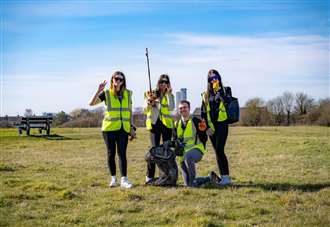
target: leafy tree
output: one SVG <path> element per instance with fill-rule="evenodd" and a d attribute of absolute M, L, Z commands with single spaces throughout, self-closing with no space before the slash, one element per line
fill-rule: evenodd
<path fill-rule="evenodd" d="M 257 98 L 253 98 L 247 101 L 245 107 L 246 105 L 246 112 L 242 119 L 244 125 L 257 126 L 261 124 L 262 114 L 262 107 L 264 106 L 264 102 L 261 98 L 255 97 Z"/>
<path fill-rule="evenodd" d="M 328 126 L 329 128 L 330 124 L 330 98 L 328 98 L 320 100 L 319 105 L 320 112 L 320 116 L 318 120 L 319 125 Z"/>
<path fill-rule="evenodd" d="M 62 111 L 58 113 L 57 113 L 54 120 L 54 125 L 60 125 L 64 123 L 69 121 L 70 120 L 70 116 L 63 111 Z"/>
<path fill-rule="evenodd" d="M 88 109 L 78 108 L 79 109 L 74 109 L 76 110 L 71 111 L 70 116 L 75 119 L 83 117 L 84 118 L 91 116 L 91 114 L 89 110 Z"/>
<path fill-rule="evenodd" d="M 24 115 L 25 117 L 29 117 L 33 116 L 34 113 L 33 113 L 32 109 L 26 108 L 28 109 L 25 109 Z"/>

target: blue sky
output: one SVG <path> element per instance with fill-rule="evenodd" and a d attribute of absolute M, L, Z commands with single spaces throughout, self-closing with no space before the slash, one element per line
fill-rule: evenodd
<path fill-rule="evenodd" d="M 64 111 L 69 112 L 76 108 L 88 108 L 88 102 L 100 82 L 109 78 L 113 71 L 122 70 L 127 76 L 129 88 L 133 90 L 134 107 L 143 106 L 143 93 L 148 87 L 146 63 L 144 52 L 147 46 L 150 50 L 152 81 L 154 86 L 159 75 L 163 73 L 169 73 L 175 91 L 183 87 L 188 88 L 188 97 L 194 107 L 200 106 L 200 94 L 206 87 L 206 72 L 212 68 L 218 69 L 222 75 L 225 85 L 230 86 L 242 105 L 250 98 L 261 97 L 266 101 L 286 91 L 296 92 L 302 91 L 317 99 L 329 97 L 329 1 L 323 1 L 171 1 L 1 1 L 1 115 L 10 115 L 23 114 L 26 108 L 31 108 L 35 113 Z"/>

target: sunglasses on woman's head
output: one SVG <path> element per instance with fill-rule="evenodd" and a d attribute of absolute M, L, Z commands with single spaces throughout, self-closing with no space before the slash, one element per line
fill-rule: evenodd
<path fill-rule="evenodd" d="M 167 80 L 162 80 L 161 79 L 160 84 L 169 84 L 169 81 Z"/>
<path fill-rule="evenodd" d="M 114 77 L 115 82 L 116 81 L 123 82 L 123 78 L 119 77 Z"/>
<path fill-rule="evenodd" d="M 220 82 L 220 76 L 216 75 L 213 75 L 209 77 L 208 80 L 210 82 L 212 82 L 214 80 L 219 80 Z"/>

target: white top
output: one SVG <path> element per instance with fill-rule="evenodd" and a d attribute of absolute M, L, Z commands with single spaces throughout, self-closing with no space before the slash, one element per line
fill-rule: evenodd
<path fill-rule="evenodd" d="M 151 115 L 151 120 L 152 124 L 156 124 L 157 119 L 159 118 L 160 108 L 160 102 L 156 102 L 158 103 L 154 106 L 149 105 L 148 103 L 148 99 L 146 94 L 145 92 L 144 99 L 144 112 L 148 112 L 150 109 L 152 110 Z M 167 99 L 168 103 L 168 109 L 169 111 L 173 111 L 175 107 L 174 96 L 172 93 L 166 93 L 165 95 Z"/>

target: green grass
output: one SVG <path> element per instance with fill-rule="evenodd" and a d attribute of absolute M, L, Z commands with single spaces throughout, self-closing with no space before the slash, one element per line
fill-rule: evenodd
<path fill-rule="evenodd" d="M 207 187 L 198 189 L 185 188 L 181 186 L 174 188 L 167 188 L 144 186 L 146 166 L 144 156 L 149 144 L 148 133 L 145 129 L 138 129 L 138 139 L 130 143 L 128 149 L 129 179 L 136 185 L 131 191 L 108 187 L 109 177 L 106 161 L 105 147 L 99 129 L 53 129 L 53 136 L 48 137 L 34 136 L 30 137 L 19 136 L 15 129 L 0 129 L 1 141 L 0 181 L 1 185 L 0 198 L 0 226 L 70 226 L 74 225 L 87 226 L 235 226 L 330 226 L 330 181 L 329 177 L 330 163 L 330 146 L 329 141 L 330 129 L 323 127 L 235 127 L 230 129 L 230 133 L 226 148 L 226 152 L 229 158 L 231 174 L 234 182 L 233 186 L 222 188 Z M 217 170 L 214 153 L 209 143 L 208 152 L 196 168 L 199 175 L 206 175 L 212 170 Z M 179 184 L 182 185 L 181 174 Z"/>

